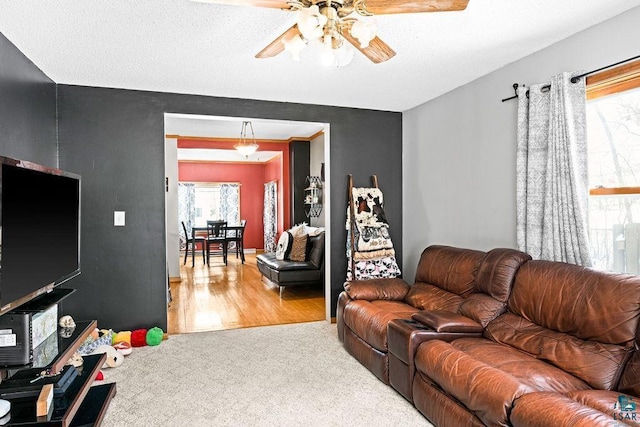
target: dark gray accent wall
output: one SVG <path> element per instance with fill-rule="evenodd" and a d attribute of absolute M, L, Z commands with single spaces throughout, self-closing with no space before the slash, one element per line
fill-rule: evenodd
<path fill-rule="evenodd" d="M 156 326 L 166 329 L 165 289 L 167 280 L 166 273 L 164 223 L 164 112 L 323 122 L 330 123 L 330 162 L 332 207 L 329 218 L 333 235 L 331 242 L 331 296 L 332 316 L 346 275 L 345 226 L 347 174 L 353 173 L 357 185 L 369 185 L 369 176 L 375 173 L 385 194 L 386 210 L 399 261 L 402 261 L 402 113 L 334 107 L 125 90 L 59 85 L 58 92 L 60 163 L 62 168 L 82 174 L 82 275 L 72 283 L 79 290 L 65 302 L 65 310 L 80 318 L 97 318 L 99 326 L 117 330 Z M 125 210 L 126 227 L 113 227 L 113 210 Z"/>
<path fill-rule="evenodd" d="M 0 34 L 0 155 L 29 161 L 53 167 L 57 167 L 56 118 L 56 84 L 17 49 L 4 35 Z"/>

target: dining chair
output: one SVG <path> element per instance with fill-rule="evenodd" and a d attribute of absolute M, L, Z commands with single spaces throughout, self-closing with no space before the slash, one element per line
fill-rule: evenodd
<path fill-rule="evenodd" d="M 225 230 L 227 223 L 226 221 L 215 221 L 207 220 L 207 227 L 206 248 L 207 256 L 207 264 L 209 264 L 211 254 L 218 255 L 222 255 L 225 266 L 227 263 L 227 253 L 226 232 Z"/>
<path fill-rule="evenodd" d="M 205 263 L 205 236 L 200 236 L 194 235 L 192 230 L 191 236 L 187 231 L 184 221 L 181 221 L 182 227 L 184 232 L 186 242 L 185 255 L 183 264 L 186 264 L 189 251 L 190 246 L 191 247 L 192 253 L 192 267 L 196 266 L 195 265 L 195 251 L 197 243 L 201 243 L 203 260 L 203 263 Z"/>
<path fill-rule="evenodd" d="M 244 233 L 246 225 L 246 220 L 242 219 L 240 225 L 241 226 L 230 226 L 226 227 L 225 231 L 225 235 L 228 249 L 229 244 L 233 242 L 235 245 L 236 259 L 239 253 L 243 264 L 245 262 L 244 247 L 243 243 Z"/>

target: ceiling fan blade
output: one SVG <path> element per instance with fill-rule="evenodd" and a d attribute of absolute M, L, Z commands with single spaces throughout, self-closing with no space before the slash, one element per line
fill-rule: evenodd
<path fill-rule="evenodd" d="M 369 46 L 361 49 L 359 41 L 352 36 L 347 30 L 341 35 L 357 49 L 374 63 L 379 63 L 387 61 L 397 54 L 395 51 L 378 37 L 377 36 L 372 40 L 370 41 Z"/>
<path fill-rule="evenodd" d="M 284 46 L 283 41 L 291 38 L 297 35 L 302 35 L 298 29 L 297 24 L 295 24 L 287 30 L 281 35 L 279 36 L 257 54 L 254 56 L 257 58 L 268 58 L 273 57 L 279 54 L 284 51 Z"/>
<path fill-rule="evenodd" d="M 469 0 L 364 0 L 363 5 L 366 10 L 374 15 L 387 14 L 412 13 L 459 11 L 466 9 Z"/>
<path fill-rule="evenodd" d="M 280 0 L 191 0 L 196 2 L 207 3 L 221 4 L 237 6 L 263 7 L 264 8 L 290 9 L 290 5 L 286 1 Z"/>

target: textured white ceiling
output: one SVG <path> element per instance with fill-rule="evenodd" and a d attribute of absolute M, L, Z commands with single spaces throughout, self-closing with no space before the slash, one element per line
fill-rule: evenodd
<path fill-rule="evenodd" d="M 373 64 L 357 52 L 352 63 L 345 68 L 323 68 L 307 48 L 300 62 L 293 62 L 286 53 L 271 59 L 255 59 L 254 55 L 295 21 L 293 14 L 279 10 L 202 3 L 185 0 L 1 0 L 0 5 L 0 31 L 56 83 L 293 102 L 399 111 L 407 110 L 564 38 L 640 4 L 640 0 L 470 0 L 468 8 L 460 12 L 410 14 L 378 16 L 378 35 L 398 53 L 387 63 Z"/>

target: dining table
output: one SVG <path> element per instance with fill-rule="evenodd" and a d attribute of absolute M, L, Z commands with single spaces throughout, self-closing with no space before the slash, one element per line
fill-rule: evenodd
<path fill-rule="evenodd" d="M 239 247 L 243 250 L 243 244 L 242 239 L 244 231 L 245 225 L 241 224 L 235 225 L 225 225 L 220 228 L 220 236 L 216 237 L 216 242 L 222 243 L 223 257 L 226 263 L 228 249 L 227 236 L 237 236 L 240 240 L 232 237 L 229 241 L 236 241 L 236 245 L 240 245 Z M 207 225 L 197 225 L 191 227 L 191 234 L 193 241 L 197 237 L 208 239 L 209 235 L 209 225 L 214 223 L 225 222 L 220 220 L 207 220 Z M 207 252 L 206 256 L 207 264 L 209 263 L 210 254 L 209 253 L 209 246 L 207 243 L 206 248 Z M 244 251 L 241 249 L 240 254 L 244 264 Z"/>

